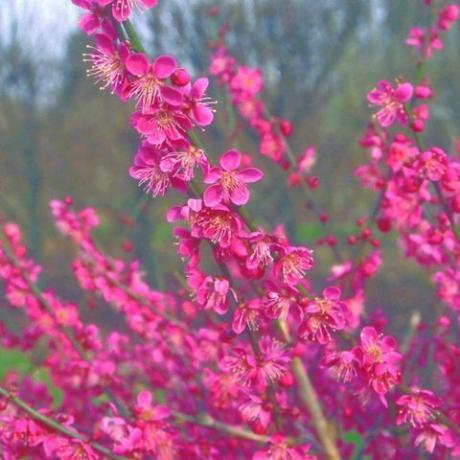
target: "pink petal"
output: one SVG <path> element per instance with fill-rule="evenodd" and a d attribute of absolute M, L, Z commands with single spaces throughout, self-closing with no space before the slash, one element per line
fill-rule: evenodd
<path fill-rule="evenodd" d="M 155 125 L 155 127 L 148 137 L 148 142 L 149 142 L 154 145 L 159 145 L 163 143 L 166 139 L 166 135 L 163 130 L 158 129 Z"/>
<path fill-rule="evenodd" d="M 387 96 L 387 95 L 379 90 L 375 89 L 373 89 L 368 93 L 367 98 L 368 102 L 375 105 L 381 105 Z"/>
<path fill-rule="evenodd" d="M 256 168 L 247 168 L 237 173 L 239 178 L 240 178 L 242 182 L 249 183 L 257 182 L 258 181 L 262 179 L 264 175 L 262 171 L 260 169 Z"/>
<path fill-rule="evenodd" d="M 217 182 L 222 176 L 222 173 L 220 169 L 216 168 L 211 168 L 207 174 L 204 179 L 204 183 L 209 184 L 213 184 Z"/>
<path fill-rule="evenodd" d="M 96 34 L 95 39 L 96 37 L 96 44 L 97 48 L 107 55 L 113 55 L 115 52 L 115 47 L 113 42 L 107 35 L 103 34 Z"/>
<path fill-rule="evenodd" d="M 153 71 L 156 77 L 160 79 L 167 79 L 173 74 L 177 67 L 177 64 L 174 58 L 168 55 L 164 55 L 157 58 L 153 65 Z"/>
<path fill-rule="evenodd" d="M 136 400 L 138 406 L 142 408 L 146 408 L 151 406 L 152 400 L 152 394 L 145 390 L 139 393 Z"/>
<path fill-rule="evenodd" d="M 323 290 L 323 296 L 328 299 L 333 300 L 339 300 L 341 295 L 341 291 L 340 288 L 332 286 L 333 287 L 328 287 Z"/>
<path fill-rule="evenodd" d="M 192 87 L 191 94 L 193 98 L 198 99 L 202 98 L 206 91 L 209 85 L 209 81 L 208 79 L 203 77 L 196 80 Z"/>
<path fill-rule="evenodd" d="M 83 31 L 88 35 L 91 35 L 95 33 L 98 29 L 100 25 L 100 22 L 98 18 L 95 14 L 89 13 L 90 14 L 86 14 L 81 18 L 80 22 L 80 26 Z"/>
<path fill-rule="evenodd" d="M 141 134 L 150 134 L 154 131 L 156 127 L 156 123 L 155 122 L 144 117 L 134 118 L 133 116 L 133 124 L 136 130 L 137 131 Z"/>
<path fill-rule="evenodd" d="M 207 207 L 211 207 L 211 208 L 221 203 L 221 202 L 223 198 L 223 189 L 221 185 L 219 184 L 214 184 L 207 188 L 204 193 L 203 199 L 204 203 Z"/>
<path fill-rule="evenodd" d="M 91 7 L 91 2 L 88 0 L 71 0 L 72 3 L 77 6 L 89 10 Z"/>
<path fill-rule="evenodd" d="M 403 83 L 398 85 L 396 89 L 394 94 L 397 99 L 402 102 L 406 102 L 410 100 L 412 98 L 414 90 L 412 84 L 408 83 Z"/>
<path fill-rule="evenodd" d="M 230 196 L 233 203 L 237 205 L 245 205 L 249 200 L 250 194 L 248 188 L 243 184 L 241 184 L 241 185 L 231 190 Z"/>
<path fill-rule="evenodd" d="M 241 159 L 241 155 L 237 150 L 231 149 L 233 150 L 229 150 L 222 155 L 219 161 L 220 164 L 223 169 L 227 171 L 231 171 L 237 169 L 240 165 Z"/>
<path fill-rule="evenodd" d="M 212 122 L 214 118 L 214 115 L 212 111 L 209 107 L 203 105 L 199 105 L 194 108 L 193 113 L 195 120 L 198 125 L 202 127 L 209 126 Z"/>
<path fill-rule="evenodd" d="M 131 9 L 127 0 L 118 0 L 113 3 L 112 12 L 112 13 L 114 17 L 118 22 L 122 22 L 128 19 L 131 13 Z"/>
<path fill-rule="evenodd" d="M 140 0 L 144 7 L 149 8 L 157 6 L 158 2 L 158 0 Z"/>
<path fill-rule="evenodd" d="M 161 89 L 161 95 L 164 101 L 173 106 L 177 107 L 181 105 L 182 101 L 182 96 L 180 92 L 172 88 L 167 86 L 163 86 Z"/>
<path fill-rule="evenodd" d="M 151 418 L 155 421 L 163 420 L 171 415 L 171 412 L 167 407 L 163 406 L 156 406 L 154 410 L 153 418 Z"/>
<path fill-rule="evenodd" d="M 395 120 L 396 116 L 396 111 L 386 107 L 384 107 L 378 112 L 377 112 L 376 116 L 378 120 L 382 127 L 388 127 L 392 125 Z"/>
<path fill-rule="evenodd" d="M 133 75 L 139 77 L 146 75 L 148 71 L 149 63 L 147 58 L 144 54 L 140 53 L 131 54 L 126 60 L 125 64 L 128 71 Z"/>
<path fill-rule="evenodd" d="M 244 314 L 244 310 L 240 308 L 238 308 L 235 312 L 233 316 L 232 325 L 232 329 L 235 334 L 240 334 L 245 330 L 246 326 L 246 319 Z"/>
<path fill-rule="evenodd" d="M 378 337 L 377 331 L 373 327 L 367 326 L 362 329 L 362 330 L 360 334 L 360 338 L 363 344 L 365 345 L 369 345 L 373 343 Z"/>
<path fill-rule="evenodd" d="M 162 159 L 160 163 L 160 167 L 161 171 L 166 173 L 170 173 L 173 171 L 175 164 L 173 160 L 169 158 L 165 158 L 167 159 Z"/>

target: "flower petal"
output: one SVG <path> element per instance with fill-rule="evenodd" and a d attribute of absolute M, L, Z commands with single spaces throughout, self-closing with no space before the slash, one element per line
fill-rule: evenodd
<path fill-rule="evenodd" d="M 177 107 L 181 105 L 182 101 L 182 96 L 180 92 L 172 88 L 167 86 L 163 86 L 162 88 L 161 86 L 161 95 L 164 101 L 173 106 Z"/>
<path fill-rule="evenodd" d="M 247 168 L 237 173 L 239 178 L 240 178 L 242 182 L 249 183 L 257 182 L 258 181 L 262 179 L 264 175 L 262 171 L 260 169 L 256 168 Z"/>
<path fill-rule="evenodd" d="M 174 72 L 176 70 L 177 66 L 176 60 L 171 56 L 168 55 L 158 56 L 153 65 L 153 71 L 156 77 L 160 79 L 166 79 L 170 77 Z"/>
<path fill-rule="evenodd" d="M 231 171 L 236 169 L 240 166 L 241 158 L 241 154 L 237 150 L 231 149 L 233 150 L 229 150 L 222 155 L 219 161 L 220 164 L 223 169 L 227 171 Z"/>
<path fill-rule="evenodd" d="M 199 99 L 203 97 L 209 85 L 209 81 L 208 79 L 203 77 L 196 80 L 192 87 L 191 94 L 193 98 Z"/>
<path fill-rule="evenodd" d="M 147 58 L 144 54 L 140 53 L 131 54 L 126 60 L 125 64 L 128 71 L 133 75 L 139 77 L 146 75 L 148 71 L 149 63 Z"/>
<path fill-rule="evenodd" d="M 237 187 L 233 188 L 230 193 L 230 197 L 232 202 L 236 205 L 245 205 L 249 200 L 250 195 L 249 190 L 243 183 Z"/>
<path fill-rule="evenodd" d="M 406 102 L 410 100 L 412 98 L 414 91 L 412 84 L 408 83 L 403 83 L 398 85 L 396 89 L 394 94 L 397 99 L 402 102 Z"/>
<path fill-rule="evenodd" d="M 212 111 L 209 107 L 202 105 L 198 105 L 194 108 L 193 113 L 193 115 L 195 120 L 198 125 L 202 127 L 209 126 L 212 122 L 214 118 L 214 115 Z"/>
<path fill-rule="evenodd" d="M 221 185 L 219 184 L 214 184 L 207 188 L 204 193 L 203 198 L 204 203 L 207 207 L 211 207 L 211 208 L 221 203 L 221 202 L 223 198 L 223 189 Z"/>

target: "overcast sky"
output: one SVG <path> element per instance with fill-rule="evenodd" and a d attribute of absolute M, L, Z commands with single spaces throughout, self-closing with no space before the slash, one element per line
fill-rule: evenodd
<path fill-rule="evenodd" d="M 0 27 L 3 32 L 11 30 L 9 26 L 13 22 L 18 22 L 20 26 L 19 33 L 26 44 L 30 39 L 35 43 L 40 42 L 49 49 L 58 52 L 63 51 L 63 45 L 68 34 L 78 26 L 79 8 L 73 5 L 70 0 L 0 0 Z"/>

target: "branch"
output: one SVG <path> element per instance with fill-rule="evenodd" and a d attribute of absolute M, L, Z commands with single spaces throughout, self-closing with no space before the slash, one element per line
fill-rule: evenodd
<path fill-rule="evenodd" d="M 2 387 L 0 387 L 0 395 L 28 414 L 32 418 L 38 422 L 54 431 L 60 433 L 69 438 L 81 441 L 91 446 L 95 450 L 109 458 L 115 460 L 129 460 L 125 457 L 116 455 L 111 451 L 97 442 L 92 441 L 85 436 L 62 425 L 58 422 L 49 417 L 48 417 L 34 409 L 26 402 L 20 398 L 14 395 Z"/>
<path fill-rule="evenodd" d="M 218 430 L 231 435 L 237 437 L 260 443 L 265 443 L 269 442 L 270 438 L 269 436 L 260 435 L 252 432 L 241 427 L 230 425 L 216 420 L 209 414 L 205 413 L 194 416 L 174 411 L 173 414 L 176 419 L 187 422 Z"/>
<path fill-rule="evenodd" d="M 302 362 L 299 357 L 295 357 L 292 363 L 292 367 L 299 389 L 299 396 L 302 402 L 312 417 L 313 424 L 319 439 L 325 451 L 326 456 L 328 460 L 340 460 L 340 455 L 332 435 L 330 433 L 327 421 L 322 411 L 318 396 L 313 386 L 306 370 Z"/>

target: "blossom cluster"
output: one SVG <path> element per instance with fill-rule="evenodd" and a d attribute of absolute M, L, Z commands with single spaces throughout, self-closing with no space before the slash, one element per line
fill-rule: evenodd
<path fill-rule="evenodd" d="M 0 322 L 0 346 L 29 353 L 34 366 L 48 373 L 50 386 L 10 372 L 0 383 L 0 451 L 4 458 L 94 459 L 208 459 L 301 460 L 355 458 L 355 448 L 346 435 L 356 431 L 363 441 L 362 453 L 376 459 L 417 459 L 422 447 L 438 460 L 460 454 L 459 375 L 456 364 L 460 355 L 452 313 L 459 309 L 460 286 L 458 216 L 460 209 L 460 161 L 440 146 L 423 147 L 422 138 L 434 92 L 426 75 L 416 80 L 381 81 L 368 94 L 368 103 L 379 107 L 360 143 L 370 154 L 369 162 L 354 171 L 362 185 L 378 193 L 377 205 L 367 218 L 358 219 L 355 233 L 348 235 L 346 257 L 336 252 L 329 276 L 317 283 L 306 276 L 315 268 L 315 253 L 309 246 L 295 244 L 282 225 L 269 230 L 256 223 L 247 210 L 252 188 L 264 177 L 261 165 L 266 157 L 289 170 L 289 184 L 316 188 L 320 183 L 309 174 L 317 153 L 312 146 L 296 159 L 288 140 L 294 126 L 286 119 L 270 115 L 262 99 L 264 80 L 262 70 L 239 64 L 220 40 L 212 44 L 210 74 L 229 92 L 231 103 L 261 138 L 257 159 L 230 146 L 214 162 L 197 134 L 215 121 L 211 101 L 206 95 L 210 80 L 204 76 L 196 79 L 169 54 L 149 58 L 129 20 L 136 6 L 145 9 L 156 6 L 158 0 L 71 0 L 86 11 L 79 25 L 95 42 L 85 59 L 89 64 L 88 74 L 102 87 L 133 107 L 131 123 L 139 142 L 129 173 L 152 197 L 164 197 L 173 188 L 180 192 L 167 213 L 184 271 L 176 277 L 180 287 L 163 292 L 149 285 L 139 260 L 126 261 L 104 253 L 93 234 L 100 221 L 94 208 L 76 209 L 70 197 L 49 203 L 57 228 L 74 243 L 77 252 L 71 267 L 88 303 L 108 316 L 108 325 L 87 323 L 78 303 L 65 300 L 40 282 L 41 267 L 28 255 L 19 227 L 13 223 L 3 224 L 0 251 L 0 273 L 7 303 L 25 318 L 18 329 Z M 374 227 L 382 234 L 395 230 L 404 254 L 432 274 L 439 300 L 449 306 L 432 324 L 415 324 L 400 342 L 386 331 L 387 315 L 378 309 L 366 313 L 368 283 L 382 269 L 382 252 Z M 406 43 L 419 49 L 420 70 L 459 16 L 459 6 L 426 4 L 435 15 L 435 25 L 428 30 L 412 29 Z M 420 369 L 429 355 L 437 383 L 426 389 Z M 111 327 L 110 315 L 123 319 L 123 326 Z M 330 234 L 325 239 L 333 249 L 338 241 Z M 55 403 L 52 389 L 60 391 L 62 402 Z"/>

